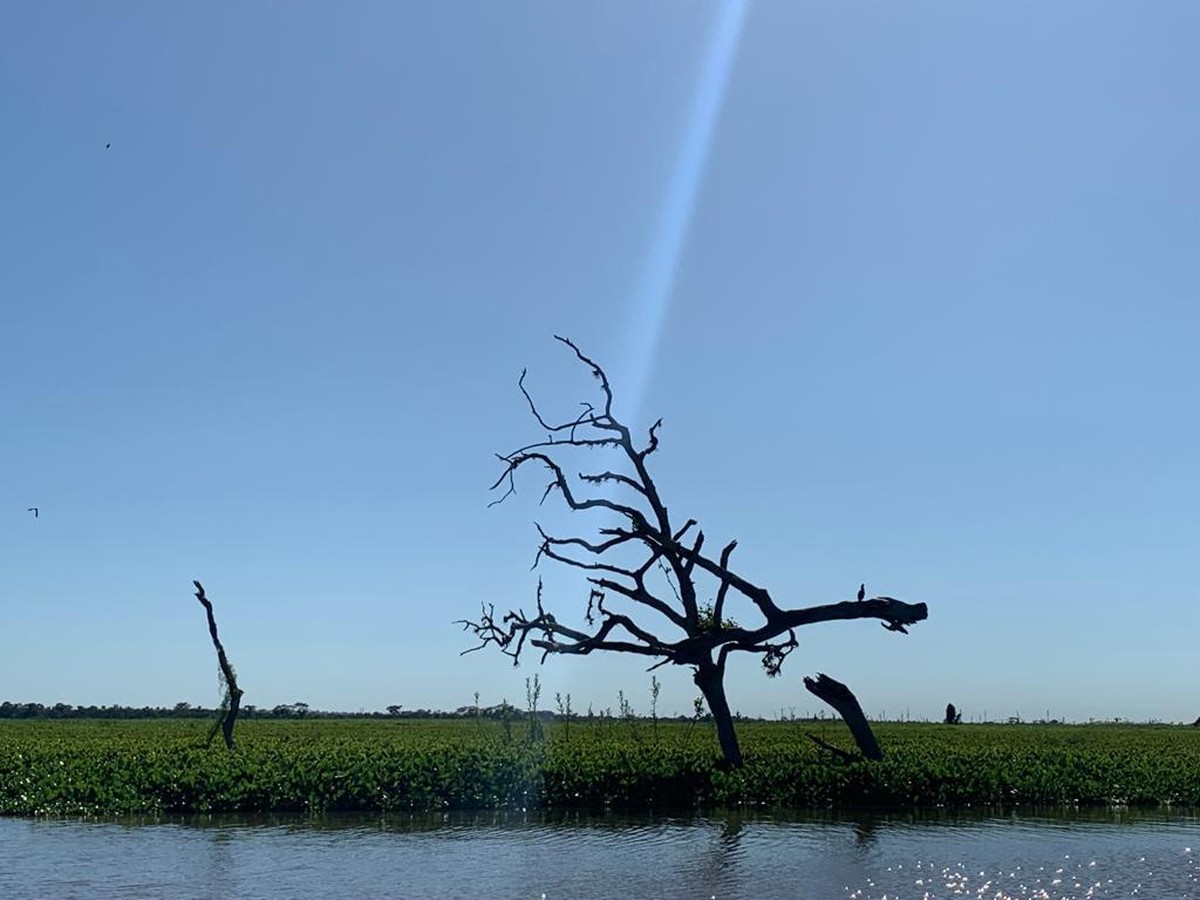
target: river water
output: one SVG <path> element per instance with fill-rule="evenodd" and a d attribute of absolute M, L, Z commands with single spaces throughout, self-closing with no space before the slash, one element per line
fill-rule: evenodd
<path fill-rule="evenodd" d="M 794 898 L 821 900 L 931 900 L 941 898 L 1068 900 L 1117 897 L 1200 899 L 1200 818 L 1187 815 L 1137 815 L 1112 811 L 1096 816 L 855 817 L 842 819 L 782 814 L 670 818 L 556 813 L 497 813 L 386 818 L 136 821 L 87 821 L 0 819 L 0 898 L 392 898 L 496 898 L 522 900 L 588 898 L 720 900 Z"/>

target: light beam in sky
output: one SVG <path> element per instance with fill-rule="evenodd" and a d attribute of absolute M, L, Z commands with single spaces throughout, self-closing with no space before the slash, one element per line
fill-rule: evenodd
<path fill-rule="evenodd" d="M 630 427 L 636 427 L 656 356 L 695 209 L 696 202 L 741 36 L 749 0 L 720 0 L 689 116 L 634 298 L 627 349 L 628 370 L 623 379 L 622 393 L 629 398 L 623 415 Z"/>

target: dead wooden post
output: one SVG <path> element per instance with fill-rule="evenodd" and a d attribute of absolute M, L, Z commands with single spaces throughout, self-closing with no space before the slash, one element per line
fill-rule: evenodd
<path fill-rule="evenodd" d="M 209 631 L 217 656 L 222 679 L 226 687 L 226 693 L 212 730 L 209 735 L 210 742 L 218 727 L 221 729 L 225 743 L 231 751 L 234 747 L 233 732 L 243 692 L 237 685 L 236 673 L 228 660 L 222 644 L 219 638 L 211 602 L 207 599 L 203 587 L 199 581 L 193 580 L 196 590 L 195 595 L 205 609 Z"/>

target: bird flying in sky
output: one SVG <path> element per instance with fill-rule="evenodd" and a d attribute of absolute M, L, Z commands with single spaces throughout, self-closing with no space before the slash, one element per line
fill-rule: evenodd
<path fill-rule="evenodd" d="M 38 507 L 32 507 L 27 509 L 28 512 L 32 512 L 35 518 L 38 518 L 39 512 Z"/>

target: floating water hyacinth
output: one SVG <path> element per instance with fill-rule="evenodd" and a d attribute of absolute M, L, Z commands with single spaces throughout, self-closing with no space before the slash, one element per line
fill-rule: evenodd
<path fill-rule="evenodd" d="M 1160 726 L 1019 726 L 880 723 L 875 730 L 888 752 L 883 762 L 832 763 L 804 734 L 822 726 L 812 722 L 743 722 L 747 765 L 733 772 L 723 767 L 706 731 L 679 721 L 577 717 L 567 732 L 562 723 L 548 723 L 541 737 L 488 720 L 330 719 L 293 720 L 247 719 L 240 722 L 237 754 L 206 752 L 204 719 L 128 720 L 0 720 L 0 814 L 26 815 L 359 810 L 388 811 L 570 807 L 654 810 L 741 807 L 924 809 L 1079 805 L 1200 806 L 1200 731 Z M 829 723 L 824 736 L 836 742 L 841 725 Z"/>

